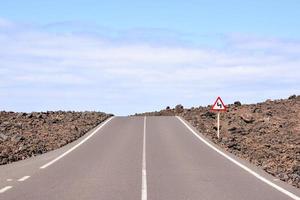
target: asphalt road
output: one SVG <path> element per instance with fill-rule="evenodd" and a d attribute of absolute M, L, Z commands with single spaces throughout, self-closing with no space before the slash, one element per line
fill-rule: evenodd
<path fill-rule="evenodd" d="M 0 200 L 94 200 L 98 199 L 105 200 L 189 200 L 289 200 L 294 199 L 299 200 L 300 192 L 299 190 L 277 180 L 246 162 L 224 152 L 206 140 L 183 120 L 176 117 L 115 117 L 75 142 L 55 151 L 33 158 L 0 167 Z"/>

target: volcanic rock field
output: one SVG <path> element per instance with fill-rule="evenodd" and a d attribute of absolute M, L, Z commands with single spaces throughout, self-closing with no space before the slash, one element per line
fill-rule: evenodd
<path fill-rule="evenodd" d="M 106 119 L 111 116 L 111 115 L 100 112 L 65 112 L 61 111 L 55 112 L 44 112 L 22 113 L 6 112 L 2 111 L 0 114 L 0 165 L 7 164 L 16 161 L 21 160 L 53 150 L 63 146 L 77 139 Z"/>

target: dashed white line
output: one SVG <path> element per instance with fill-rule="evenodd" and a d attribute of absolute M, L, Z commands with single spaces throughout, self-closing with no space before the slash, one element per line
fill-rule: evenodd
<path fill-rule="evenodd" d="M 13 181 L 13 179 L 5 179 L 9 182 Z"/>
<path fill-rule="evenodd" d="M 142 179 L 141 196 L 141 200 L 147 200 L 147 181 L 146 164 L 146 115 L 144 118 L 144 123 L 143 140 L 143 151 L 142 168 Z"/>
<path fill-rule="evenodd" d="M 112 117 L 110 118 L 103 123 L 103 124 L 93 131 L 90 135 L 85 138 L 80 142 L 71 148 L 67 151 L 51 161 L 44 165 L 40 167 L 40 169 L 44 169 L 56 162 L 65 156 L 70 153 L 84 143 L 89 139 L 103 127 L 110 121 L 115 117 Z"/>
<path fill-rule="evenodd" d="M 178 116 L 175 116 L 195 135 L 195 136 L 208 146 L 224 157 L 232 162 L 243 169 L 257 178 L 263 182 L 274 188 L 279 191 L 286 195 L 295 200 L 300 200 L 300 197 L 299 197 L 291 192 L 286 190 L 283 188 L 270 181 L 257 173 L 246 166 L 242 164 L 236 160 L 226 154 L 211 144 L 199 135 L 183 120 Z"/>
<path fill-rule="evenodd" d="M 12 188 L 12 186 L 7 186 L 1 189 L 0 190 L 0 194 L 3 193 Z"/>
<path fill-rule="evenodd" d="M 17 180 L 20 182 L 22 182 L 28 179 L 29 178 L 31 177 L 29 176 L 25 176 Z"/>

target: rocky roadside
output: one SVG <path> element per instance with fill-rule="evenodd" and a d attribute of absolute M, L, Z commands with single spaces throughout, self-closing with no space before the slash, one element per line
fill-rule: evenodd
<path fill-rule="evenodd" d="M 22 113 L 8 112 L 2 111 L 0 114 L 0 165 L 1 165 L 24 159 L 44 153 L 61 147 L 77 139 L 108 118 L 113 115 L 97 112 L 65 112 L 61 111 L 53 112 L 44 112 Z"/>
<path fill-rule="evenodd" d="M 154 115 L 158 116 L 175 115 L 181 116 L 188 121 L 210 140 L 219 145 L 226 150 L 262 168 L 267 172 L 284 181 L 300 189 L 300 96 L 292 95 L 288 99 L 274 100 L 268 100 L 262 103 L 255 104 L 243 105 L 239 102 L 235 102 L 234 104 L 228 105 L 228 110 L 220 115 L 221 127 L 220 131 L 221 135 L 221 139 L 216 138 L 216 114 L 210 111 L 211 106 L 186 109 L 179 105 L 172 109 L 168 107 L 164 110 L 140 114 L 138 115 Z"/>

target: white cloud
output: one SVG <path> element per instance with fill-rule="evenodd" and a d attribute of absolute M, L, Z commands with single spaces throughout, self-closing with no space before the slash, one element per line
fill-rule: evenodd
<path fill-rule="evenodd" d="M 161 105 L 180 103 L 189 105 L 210 103 L 209 96 L 225 95 L 228 101 L 232 101 L 238 98 L 246 102 L 259 101 L 265 98 L 277 98 L 281 95 L 288 95 L 292 92 L 299 93 L 300 87 L 299 74 L 300 56 L 300 42 L 273 38 L 262 38 L 238 35 L 232 35 L 224 41 L 226 48 L 212 49 L 179 44 L 183 41 L 178 37 L 178 43 L 170 45 L 157 43 L 151 38 L 151 42 L 137 40 L 133 42 L 129 35 L 130 31 L 126 32 L 126 37 L 112 38 L 93 35 L 61 32 L 54 33 L 32 26 L 28 29 L 23 25 L 0 19 L 0 103 L 4 109 L 23 110 L 33 110 L 62 108 L 71 109 L 103 109 L 117 113 L 131 113 L 157 107 Z M 24 102 L 17 101 L 18 98 L 24 98 Z M 31 99 L 40 99 L 37 103 Z M 130 42 L 124 40 L 130 37 Z M 173 34 L 173 41 L 176 34 Z"/>

